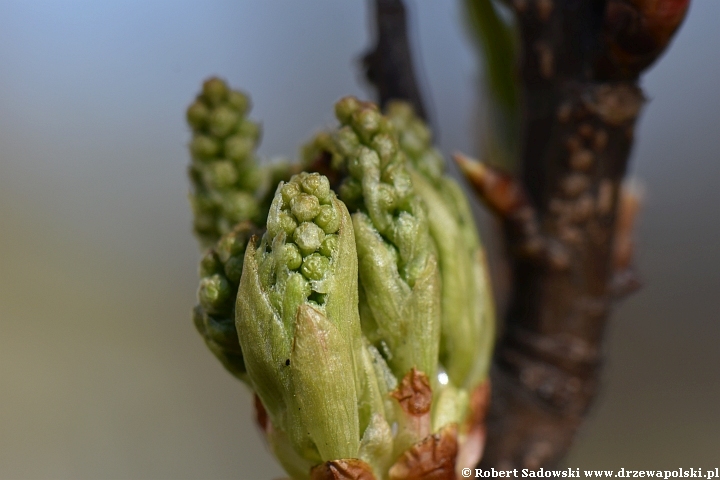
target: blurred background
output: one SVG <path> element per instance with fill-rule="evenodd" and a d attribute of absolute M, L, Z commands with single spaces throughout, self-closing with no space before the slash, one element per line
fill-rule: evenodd
<path fill-rule="evenodd" d="M 188 134 L 183 113 L 205 77 L 215 73 L 253 95 L 253 117 L 264 122 L 263 155 L 295 157 L 299 145 L 317 129 L 332 122 L 332 103 L 342 95 L 372 96 L 359 73 L 359 55 L 370 46 L 368 2 L 306 1 L 68 1 L 0 1 L 0 479 L 201 478 L 273 479 L 283 474 L 266 450 L 252 420 L 250 395 L 212 356 L 191 324 L 190 312 L 195 300 L 199 251 L 192 234 L 186 175 Z M 616 308 L 608 333 L 603 390 L 566 464 L 581 468 L 713 468 L 720 465 L 720 166 L 720 28 L 720 1 L 695 0 L 685 23 L 669 51 L 642 80 L 649 100 L 640 123 L 631 171 L 646 187 L 646 201 L 638 229 L 638 265 L 645 287 Z M 460 2 L 409 1 L 416 59 L 443 151 L 478 152 L 479 61 L 463 23 Z"/>

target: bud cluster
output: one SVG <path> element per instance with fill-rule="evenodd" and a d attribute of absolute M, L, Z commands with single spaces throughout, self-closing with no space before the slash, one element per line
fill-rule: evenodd
<path fill-rule="evenodd" d="M 193 321 L 209 347 L 229 371 L 249 385 L 258 398 L 263 430 L 275 454 L 292 478 L 332 478 L 339 471 L 350 478 L 411 479 L 431 470 L 451 479 L 457 458 L 472 462 L 482 441 L 482 403 L 487 394 L 486 365 L 490 351 L 492 306 L 481 247 L 466 200 L 457 184 L 444 174 L 442 155 L 433 147 L 430 131 L 406 104 L 392 104 L 384 116 L 375 105 L 346 96 L 335 105 L 338 128 L 319 134 L 304 150 L 303 172 L 289 168 L 258 168 L 255 153 L 260 129 L 247 119 L 249 99 L 213 77 L 186 113 L 193 130 L 191 174 L 196 233 L 203 243 L 213 245 L 201 260 L 201 281 Z"/>
<path fill-rule="evenodd" d="M 396 129 L 399 145 L 413 167 L 430 181 L 434 183 L 439 183 L 443 177 L 445 168 L 445 163 L 441 153 L 432 144 L 432 134 L 425 122 L 416 115 L 411 105 L 401 101 L 395 101 L 388 103 L 385 114 Z"/>
<path fill-rule="evenodd" d="M 193 187 L 190 199 L 194 214 L 194 230 L 204 246 L 210 246 L 224 233 L 229 232 L 235 224 L 248 219 L 262 225 L 263 215 L 261 202 L 268 173 L 258 166 L 255 152 L 260 136 L 260 126 L 246 118 L 251 106 L 249 98 L 241 92 L 232 90 L 220 78 L 211 78 L 204 82 L 202 91 L 187 110 L 187 121 L 192 130 L 193 136 L 189 146 L 192 162 L 189 168 L 189 174 Z"/>
<path fill-rule="evenodd" d="M 415 189 L 424 201 L 429 213 L 429 229 L 437 249 L 442 279 L 442 329 L 440 353 L 440 362 L 446 370 L 451 382 L 456 386 L 472 389 L 486 379 L 489 367 L 495 328 L 495 314 L 487 263 L 467 199 L 458 183 L 445 173 L 445 163 L 440 152 L 432 145 L 432 134 L 427 126 L 415 113 L 409 104 L 400 101 L 390 102 L 387 108 L 387 117 L 396 129 L 400 147 L 408 159 L 409 169 Z"/>
<path fill-rule="evenodd" d="M 373 103 L 359 101 L 353 97 L 345 97 L 335 104 L 335 112 L 341 127 L 329 134 L 320 134 L 305 150 L 306 164 L 322 150 L 331 156 L 331 168 L 340 173 L 339 196 L 352 213 L 358 256 L 360 287 L 360 307 L 363 333 L 383 354 L 395 375 L 400 379 L 414 367 L 434 378 L 437 367 L 437 354 L 439 346 L 439 276 L 437 260 L 429 232 L 425 207 L 414 191 L 405 155 L 399 148 L 394 127 Z"/>
<path fill-rule="evenodd" d="M 271 207 L 272 211 L 268 219 L 268 237 L 266 241 L 271 246 L 277 241 L 283 244 L 281 252 L 275 252 L 280 256 L 272 260 L 303 277 L 310 292 L 312 283 L 312 301 L 320 305 L 324 303 L 324 294 L 322 285 L 330 264 L 330 260 L 337 247 L 338 238 L 336 234 L 340 225 L 340 215 L 334 202 L 335 198 L 327 178 L 318 174 L 309 174 L 304 172 L 295 176 L 288 182 L 279 187 L 279 195 Z"/>
<path fill-rule="evenodd" d="M 221 362 L 233 375 L 247 383 L 248 379 L 235 325 L 235 301 L 242 272 L 245 250 L 250 237 L 258 231 L 251 223 L 246 221 L 238 224 L 229 232 L 222 236 L 215 246 L 207 251 L 201 260 L 199 272 L 201 277 L 198 293 L 198 302 L 193 311 L 194 324 L 209 348 Z"/>
<path fill-rule="evenodd" d="M 351 220 L 345 205 L 335 197 L 327 178 L 316 173 L 302 173 L 279 185 L 268 214 L 267 231 L 261 239 L 254 238 L 248 246 L 236 306 L 237 329 L 251 383 L 268 414 L 271 426 L 266 432 L 277 455 L 287 470 L 301 478 L 309 474 L 311 466 L 337 458 L 358 458 L 363 431 L 371 421 L 373 405 L 383 406 L 378 394 L 379 386 L 362 339 L 358 314 L 357 257 Z"/>

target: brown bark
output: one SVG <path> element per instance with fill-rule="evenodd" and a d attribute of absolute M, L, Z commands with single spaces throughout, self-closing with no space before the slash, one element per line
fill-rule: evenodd
<path fill-rule="evenodd" d="M 687 11 L 689 0 L 507 0 L 517 18 L 523 54 L 519 71 L 523 97 L 522 159 L 517 179 L 462 157 L 457 159 L 478 193 L 502 221 L 513 268 L 513 286 L 503 334 L 497 346 L 492 376 L 492 400 L 488 421 L 488 439 L 481 467 L 503 469 L 552 467 L 563 458 L 596 392 L 601 362 L 601 344 L 611 305 L 617 294 L 636 284 L 632 275 L 626 239 L 615 244 L 616 223 L 621 186 L 631 150 L 636 119 L 645 99 L 636 81 L 641 72 L 663 52 Z M 394 94 L 381 86 L 408 74 L 401 63 L 381 62 L 386 51 L 379 44 L 372 61 L 394 68 L 379 70 L 369 79 L 377 84 L 383 104 Z M 389 22 L 378 8 L 379 31 Z M 394 93 L 400 98 L 409 98 L 415 91 Z M 397 51 L 387 46 L 387 58 L 395 58 Z M 627 235 L 628 222 L 621 222 L 622 235 Z M 407 49 L 407 39 L 399 43 Z"/>
<path fill-rule="evenodd" d="M 631 150 L 635 123 L 644 99 L 636 78 L 662 51 L 682 18 L 688 2 L 667 2 L 662 21 L 654 17 L 663 2 L 632 1 L 539 1 L 515 2 L 523 52 L 521 75 L 524 101 L 522 166 L 518 181 L 523 185 L 534 210 L 545 250 L 561 251 L 565 262 L 545 262 L 534 256 L 513 255 L 514 282 L 505 332 L 498 345 L 493 375 L 494 395 L 488 423 L 489 437 L 481 467 L 534 468 L 554 466 L 563 458 L 596 392 L 601 361 L 601 342 L 614 296 L 613 279 L 626 273 L 614 270 L 613 253 L 619 193 Z M 521 242 L 512 229 L 505 228 L 509 244 Z M 630 38 L 644 38 L 643 49 L 638 47 Z"/>
<path fill-rule="evenodd" d="M 364 56 L 363 61 L 366 71 L 366 77 L 375 87 L 378 91 L 380 106 L 384 108 L 388 101 L 394 99 L 404 100 L 412 104 L 416 113 L 424 119 L 428 119 L 415 73 L 408 37 L 407 28 L 406 10 L 402 0 L 374 0 L 376 33 L 376 46 Z"/>

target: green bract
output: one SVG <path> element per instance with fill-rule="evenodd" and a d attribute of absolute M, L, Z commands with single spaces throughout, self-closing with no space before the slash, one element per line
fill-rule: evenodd
<path fill-rule="evenodd" d="M 266 232 L 262 239 L 253 239 L 247 251 L 237 299 L 237 329 L 251 383 L 267 411 L 276 434 L 287 440 L 285 448 L 276 451 L 288 470 L 304 470 L 309 476 L 309 466 L 337 458 L 358 458 L 363 434 L 369 425 L 384 422 L 384 408 L 379 386 L 362 337 L 358 310 L 357 259 L 352 223 L 347 209 L 331 190 L 327 178 L 317 174 L 302 173 L 279 185 L 269 213 Z M 373 419 L 373 414 L 379 414 L 381 419 Z"/>

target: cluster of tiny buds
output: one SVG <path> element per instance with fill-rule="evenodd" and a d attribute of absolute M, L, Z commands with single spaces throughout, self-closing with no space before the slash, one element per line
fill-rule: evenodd
<path fill-rule="evenodd" d="M 330 265 L 330 259 L 337 246 L 338 239 L 336 233 L 340 226 L 340 214 L 333 202 L 335 195 L 331 190 L 328 179 L 320 174 L 304 172 L 295 176 L 288 182 L 279 186 L 279 196 L 276 201 L 281 201 L 279 211 L 272 212 L 268 220 L 268 234 L 275 249 L 274 239 L 281 235 L 285 236 L 281 252 L 275 252 L 282 264 L 292 271 L 299 271 L 309 282 L 323 279 Z"/>
<path fill-rule="evenodd" d="M 209 314 L 226 316 L 231 314 L 234 306 L 234 302 L 242 272 L 245 249 L 253 229 L 249 222 L 245 222 L 238 225 L 228 234 L 223 235 L 215 247 L 207 251 L 200 262 L 200 274 L 201 278 L 198 297 L 201 307 Z"/>
<path fill-rule="evenodd" d="M 250 108 L 249 98 L 239 91 L 230 90 L 222 80 L 212 77 L 203 84 L 203 91 L 187 111 L 187 119 L 194 133 L 190 148 L 194 159 L 205 164 L 202 174 L 204 182 L 208 188 L 225 189 L 248 177 L 247 172 L 238 172 L 252 166 L 248 160 L 251 156 L 261 134 L 258 125 L 245 118 Z M 248 183 L 258 179 L 248 179 Z M 253 185 L 247 185 L 251 190 Z"/>
<path fill-rule="evenodd" d="M 212 78 L 204 82 L 202 92 L 193 104 L 187 109 L 187 121 L 196 133 L 191 146 L 192 153 L 200 159 L 205 159 L 215 157 L 223 146 L 218 140 L 227 139 L 224 146 L 225 156 L 231 159 L 239 159 L 247 155 L 252 149 L 260 134 L 259 127 L 254 123 L 244 118 L 250 110 L 250 102 L 247 96 L 241 92 L 229 89 L 225 82 L 217 78 Z"/>
<path fill-rule="evenodd" d="M 339 153 L 347 158 L 346 168 L 349 174 L 339 189 L 340 197 L 352 211 L 364 199 L 365 207 L 381 232 L 389 227 L 393 215 L 401 211 L 410 211 L 409 198 L 412 188 L 410 179 L 404 166 L 404 156 L 398 147 L 396 132 L 390 120 L 381 114 L 374 104 L 360 101 L 353 97 L 345 97 L 336 104 L 336 116 L 342 125 L 333 138 Z M 368 189 L 363 187 L 363 180 L 368 181 L 368 175 L 373 178 L 373 188 Z"/>
<path fill-rule="evenodd" d="M 444 173 L 445 163 L 441 154 L 432 144 L 432 135 L 430 130 L 423 120 L 416 115 L 411 105 L 401 101 L 395 101 L 388 104 L 386 114 L 396 129 L 400 146 L 416 169 L 433 181 L 438 181 Z"/>
<path fill-rule="evenodd" d="M 212 244 L 220 234 L 229 231 L 237 222 L 255 218 L 260 208 L 253 194 L 261 180 L 262 174 L 255 161 L 254 152 L 260 137 L 259 125 L 246 118 L 250 108 L 250 102 L 247 96 L 239 91 L 231 90 L 222 79 L 212 78 L 204 82 L 202 91 L 186 111 L 186 118 L 193 132 L 190 150 L 193 161 L 190 168 L 190 176 L 196 190 L 191 198 L 195 216 L 195 230 L 208 243 Z"/>

